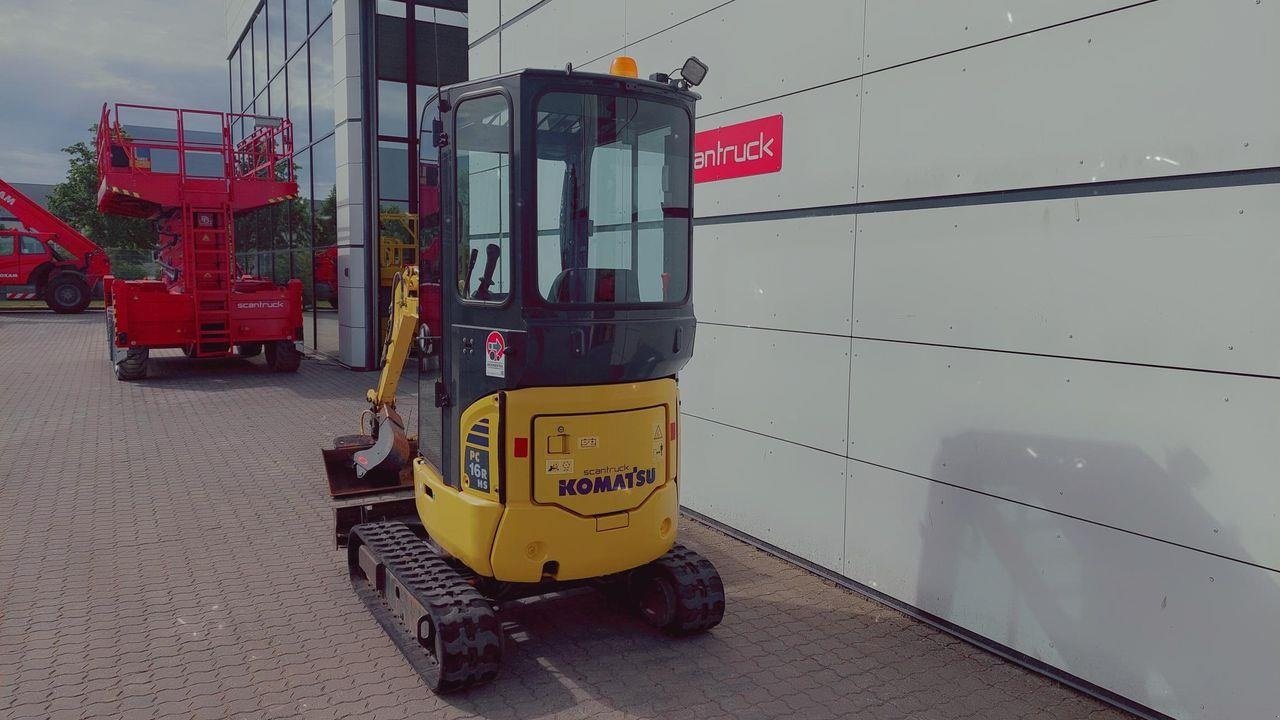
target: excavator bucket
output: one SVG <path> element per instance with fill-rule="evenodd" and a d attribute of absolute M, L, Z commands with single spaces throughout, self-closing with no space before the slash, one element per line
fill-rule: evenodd
<path fill-rule="evenodd" d="M 382 408 L 376 418 L 373 435 L 354 435 L 335 438 L 333 449 L 322 449 L 331 496 L 337 498 L 384 492 L 401 488 L 412 487 L 412 468 L 409 460 L 417 453 L 416 440 L 407 436 L 402 419 L 393 408 Z"/>

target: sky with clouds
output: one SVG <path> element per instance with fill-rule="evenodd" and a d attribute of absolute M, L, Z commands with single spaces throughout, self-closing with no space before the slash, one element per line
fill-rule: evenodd
<path fill-rule="evenodd" d="M 68 163 L 61 148 L 88 137 L 87 127 L 98 121 L 103 102 L 122 102 L 226 110 L 228 91 L 225 32 L 226 3 L 222 0 L 0 0 L 0 176 L 11 182 L 57 183 L 64 179 Z"/>

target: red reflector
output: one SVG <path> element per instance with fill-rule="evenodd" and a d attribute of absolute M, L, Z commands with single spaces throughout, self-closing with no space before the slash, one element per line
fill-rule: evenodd
<path fill-rule="evenodd" d="M 677 436 L 677 422 L 669 422 L 669 440 L 672 441 L 676 440 Z"/>
<path fill-rule="evenodd" d="M 514 440 L 514 456 L 518 458 L 528 457 L 529 447 L 529 443 L 528 438 L 522 437 L 516 437 Z"/>

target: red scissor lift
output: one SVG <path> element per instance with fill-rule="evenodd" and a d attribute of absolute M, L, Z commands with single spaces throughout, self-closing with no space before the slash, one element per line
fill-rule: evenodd
<path fill-rule="evenodd" d="M 103 281 L 112 360 L 120 380 L 144 378 L 150 349 L 177 347 L 193 358 L 264 355 L 269 369 L 292 373 L 300 363 L 302 334 L 302 282 L 296 278 L 281 286 L 266 278 L 239 274 L 235 258 L 234 217 L 238 214 L 298 197 L 293 170 L 291 124 L 286 120 L 207 111 L 120 104 L 104 106 L 97 137 L 99 168 L 98 209 L 103 213 L 154 219 L 160 239 L 154 256 L 161 269 L 160 279 L 128 281 L 108 277 Z M 243 127 L 252 129 L 242 141 L 233 144 L 233 132 Z"/>

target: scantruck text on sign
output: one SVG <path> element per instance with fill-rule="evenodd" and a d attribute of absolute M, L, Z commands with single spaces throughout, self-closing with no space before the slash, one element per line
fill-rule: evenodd
<path fill-rule="evenodd" d="M 694 182 L 707 182 L 777 172 L 782 168 L 783 132 L 783 118 L 781 114 L 699 132 L 694 137 Z"/>

